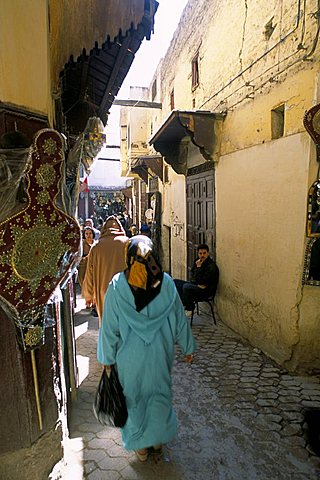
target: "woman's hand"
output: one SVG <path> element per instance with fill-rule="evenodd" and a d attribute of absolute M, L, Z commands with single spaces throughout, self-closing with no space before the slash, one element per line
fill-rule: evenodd
<path fill-rule="evenodd" d="M 111 374 L 111 369 L 112 365 L 103 365 L 103 369 L 105 369 L 108 379 L 109 378 Z"/>

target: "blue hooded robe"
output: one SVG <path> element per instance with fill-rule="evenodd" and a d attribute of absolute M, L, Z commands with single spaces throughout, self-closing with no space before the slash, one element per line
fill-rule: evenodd
<path fill-rule="evenodd" d="M 123 272 L 114 276 L 109 285 L 105 298 L 102 322 L 99 334 L 97 358 L 100 363 L 106 365 L 117 364 L 119 378 L 123 388 L 128 410 L 128 420 L 122 430 L 123 446 L 128 450 L 136 450 L 168 442 L 175 437 L 177 430 L 176 418 L 172 407 L 171 370 L 175 355 L 175 342 L 179 344 L 184 355 L 189 355 L 195 351 L 195 341 L 189 324 L 185 316 L 184 309 L 173 281 L 170 276 L 164 273 L 160 292 L 147 306 L 137 313 L 133 294 Z"/>

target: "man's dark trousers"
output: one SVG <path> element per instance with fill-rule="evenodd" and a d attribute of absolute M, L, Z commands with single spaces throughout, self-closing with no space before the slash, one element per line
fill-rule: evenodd
<path fill-rule="evenodd" d="M 190 311 L 193 310 L 195 302 L 204 300 L 208 298 L 209 294 L 208 288 L 202 289 L 197 285 L 183 280 L 177 279 L 173 279 L 180 297 L 185 309 Z"/>

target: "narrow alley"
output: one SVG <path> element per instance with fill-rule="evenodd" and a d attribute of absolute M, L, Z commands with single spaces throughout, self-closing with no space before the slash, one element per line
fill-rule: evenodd
<path fill-rule="evenodd" d="M 320 407 L 320 385 L 318 377 L 292 376 L 264 356 L 218 320 L 217 326 L 213 325 L 211 318 L 202 312 L 194 320 L 193 330 L 199 347 L 193 365 L 184 363 L 178 351 L 173 373 L 174 403 L 179 423 L 179 433 L 177 439 L 165 446 L 162 458 L 151 453 L 146 463 L 140 463 L 133 452 L 126 452 L 121 445 L 120 430 L 104 427 L 95 420 L 92 409 L 94 395 L 100 376 L 101 368 L 96 359 L 96 349 L 98 330 L 98 320 L 91 315 L 89 310 L 82 309 L 76 315 L 77 356 L 79 368 L 80 387 L 77 400 L 72 407 L 70 423 L 70 437 L 65 446 L 66 464 L 58 477 L 67 480 L 128 480 L 138 479 L 181 480 L 285 480 L 320 479 L 320 461 L 308 444 L 303 413 L 305 408 Z"/>
<path fill-rule="evenodd" d="M 3 0 L 0 19 L 0 480 L 320 480 L 320 0 L 73 0 L 22 1 Z M 123 311 L 111 297 L 115 320 L 128 318 L 130 356 L 104 352 L 112 345 L 102 341 L 100 362 L 119 363 L 128 409 L 133 410 L 126 427 L 134 441 L 125 444 L 139 453 L 123 450 L 120 429 L 102 426 L 93 414 L 93 405 L 103 366 L 97 362 L 98 319 L 102 320 L 105 292 L 114 274 L 126 270 L 113 297 L 119 294 Z M 217 325 L 204 309 L 196 313 L 192 329 L 198 346 L 193 358 L 193 338 L 186 349 L 187 358 L 156 336 L 157 347 L 141 353 L 175 301 L 172 284 L 166 293 L 167 309 L 160 296 L 162 272 L 169 272 L 187 313 L 200 300 L 216 302 Z M 173 404 L 178 419 L 178 435 L 162 449 L 146 450 L 145 447 L 172 439 L 169 420 L 174 420 L 171 410 L 170 372 L 165 367 L 172 366 Z M 185 333 L 182 315 L 172 315 L 174 328 L 166 322 L 163 336 Z M 137 322 L 142 310 L 156 298 L 150 322 Z M 148 330 L 146 341 L 129 324 Z M 111 339 L 112 321 L 106 328 L 106 339 Z M 147 242 L 126 239 L 142 234 Z M 148 428 L 153 435 L 137 438 Z"/>

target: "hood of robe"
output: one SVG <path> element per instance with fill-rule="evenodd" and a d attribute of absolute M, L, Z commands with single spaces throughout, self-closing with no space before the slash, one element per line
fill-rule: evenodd
<path fill-rule="evenodd" d="M 112 215 L 107 218 L 102 228 L 101 229 L 100 238 L 108 236 L 116 236 L 120 235 L 125 236 L 126 234 L 119 220 L 116 216 Z"/>
<path fill-rule="evenodd" d="M 124 317 L 131 329 L 147 344 L 151 344 L 158 331 L 163 325 L 172 311 L 172 308 L 176 298 L 177 292 L 174 284 L 170 276 L 164 273 L 160 292 L 151 302 L 139 312 L 136 309 L 133 295 L 124 273 L 122 272 L 114 276 L 109 288 L 115 288 L 117 293 L 116 298 L 120 320 Z"/>

